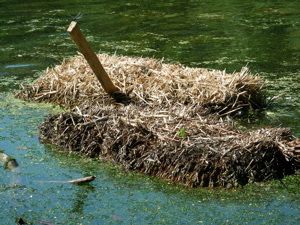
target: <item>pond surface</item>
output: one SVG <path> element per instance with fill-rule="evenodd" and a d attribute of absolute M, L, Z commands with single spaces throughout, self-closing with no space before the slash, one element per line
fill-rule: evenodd
<path fill-rule="evenodd" d="M 299 90 L 300 64 L 300 4 L 298 0 L 282 1 L 266 1 L 260 2 L 252 0 L 245 2 L 236 0 L 224 1 L 219 0 L 205 1 L 152 1 L 148 0 L 124 1 L 101 0 L 71 1 L 22 1 L 0 1 L 0 19 L 1 25 L 0 40 L 0 149 L 17 160 L 20 166 L 11 171 L 0 166 L 0 224 L 14 224 L 19 217 L 35 225 L 39 219 L 58 224 L 298 224 L 300 220 L 300 176 L 287 177 L 283 181 L 285 185 L 277 181 L 259 185 L 249 185 L 242 189 L 230 191 L 201 189 L 189 190 L 179 185 L 172 184 L 142 175 L 127 172 L 116 166 L 101 162 L 66 154 L 59 150 L 39 143 L 38 138 L 38 126 L 49 113 L 54 113 L 60 110 L 50 105 L 42 104 L 30 104 L 13 98 L 13 92 L 17 90 L 20 83 L 30 83 L 40 75 L 44 69 L 76 54 L 78 50 L 66 32 L 71 16 L 80 12 L 85 15 L 79 21 L 79 26 L 95 51 L 113 54 L 162 58 L 167 62 L 179 62 L 188 66 L 225 69 L 229 72 L 240 69 L 247 64 L 253 73 L 258 73 L 270 82 L 268 96 L 281 95 L 258 119 L 246 121 L 247 127 L 252 128 L 259 126 L 290 126 L 296 137 L 300 135 Z M 73 185 L 65 183 L 49 183 L 44 181 L 62 181 L 74 179 L 95 174 L 96 180 L 87 185 Z"/>

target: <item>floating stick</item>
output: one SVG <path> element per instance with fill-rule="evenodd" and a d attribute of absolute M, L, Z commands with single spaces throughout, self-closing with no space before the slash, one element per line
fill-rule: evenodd
<path fill-rule="evenodd" d="M 94 176 L 87 176 L 89 177 L 85 177 L 77 179 L 65 181 L 41 181 L 39 182 L 54 183 L 66 183 L 77 184 L 81 184 L 93 181 L 96 177 Z"/>

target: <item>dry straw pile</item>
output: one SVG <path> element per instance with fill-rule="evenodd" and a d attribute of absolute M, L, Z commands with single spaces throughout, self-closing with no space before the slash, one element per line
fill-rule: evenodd
<path fill-rule="evenodd" d="M 245 69 L 238 73 L 227 74 L 223 71 L 210 71 L 205 69 L 185 67 L 179 64 L 167 64 L 154 59 L 111 56 L 101 54 L 99 58 L 111 79 L 127 97 L 119 99 L 117 94 L 113 97 L 106 95 L 83 57 L 79 55 L 47 71 L 32 85 L 24 88 L 17 96 L 32 101 L 52 102 L 73 109 L 72 113 L 62 113 L 58 115 L 50 115 L 40 126 L 40 136 L 42 141 L 52 143 L 69 151 L 75 151 L 89 157 L 100 157 L 129 169 L 181 183 L 190 187 L 234 187 L 253 182 L 281 178 L 285 175 L 295 173 L 300 167 L 299 139 L 294 139 L 288 128 L 271 128 L 241 133 L 230 123 L 222 120 L 221 114 L 226 115 L 236 111 L 262 107 L 265 105 L 265 97 L 262 91 L 264 83 L 258 76 L 252 75 Z"/>
<path fill-rule="evenodd" d="M 262 90 L 264 83 L 260 77 L 250 74 L 246 67 L 240 72 L 232 74 L 227 74 L 223 71 L 210 70 L 199 68 L 193 68 L 185 67 L 179 64 L 168 64 L 152 58 L 138 58 L 111 56 L 104 54 L 98 56 L 108 74 L 115 85 L 119 87 L 121 92 L 129 95 L 132 101 L 149 106 L 156 107 L 169 107 L 187 105 L 199 105 L 212 107 L 216 110 L 233 111 L 244 108 L 259 108 L 265 106 L 265 99 Z M 31 86 L 17 95 L 20 97 L 34 101 L 54 102 L 68 108 L 84 105 L 89 105 L 93 102 L 101 104 L 110 104 L 104 91 L 83 56 L 80 55 L 73 58 L 69 61 L 62 62 L 62 64 L 50 69 Z"/>

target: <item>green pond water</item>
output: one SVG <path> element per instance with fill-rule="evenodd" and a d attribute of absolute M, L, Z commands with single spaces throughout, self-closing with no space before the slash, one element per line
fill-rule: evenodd
<path fill-rule="evenodd" d="M 13 92 L 19 89 L 19 83 L 30 83 L 39 76 L 46 67 L 57 64 L 64 58 L 69 58 L 77 53 L 77 49 L 66 31 L 70 21 L 70 15 L 76 15 L 79 11 L 85 15 L 79 21 L 79 26 L 94 50 L 101 53 L 162 58 L 167 62 L 179 62 L 187 66 L 226 70 L 232 72 L 248 64 L 253 73 L 258 73 L 270 82 L 268 96 L 280 95 L 277 101 L 270 105 L 258 118 L 241 121 L 250 129 L 262 126 L 287 126 L 291 128 L 295 136 L 300 137 L 299 89 L 300 67 L 300 4 L 299 0 L 281 1 L 240 1 L 236 0 L 186 1 L 154 1 L 146 0 L 140 1 L 94 0 L 36 1 L 0 0 L 0 149 L 17 160 L 20 166 L 12 170 L 0 166 L 0 224 L 15 224 L 19 217 L 32 224 L 38 224 L 38 219 L 58 224 L 296 224 L 300 223 L 300 176 L 286 177 L 283 181 L 285 185 L 277 181 L 256 185 L 249 185 L 241 189 L 228 191 L 220 190 L 196 189 L 192 190 L 154 178 L 125 171 L 120 167 L 67 154 L 50 146 L 38 143 L 38 126 L 48 114 L 58 112 L 58 108 L 50 105 L 42 104 L 30 104 L 13 98 Z M 73 185 L 66 183 L 49 183 L 44 181 L 61 181 L 74 179 L 95 174 L 96 180 L 87 185 Z"/>

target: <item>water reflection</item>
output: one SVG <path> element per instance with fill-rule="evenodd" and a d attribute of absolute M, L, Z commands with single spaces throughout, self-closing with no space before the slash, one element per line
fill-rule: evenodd
<path fill-rule="evenodd" d="M 37 64 L 18 64 L 16 65 L 8 65 L 4 66 L 5 69 L 12 68 L 27 67 L 31 66 L 35 66 Z"/>
<path fill-rule="evenodd" d="M 84 208 L 87 206 L 85 206 L 88 202 L 87 200 L 90 193 L 95 191 L 95 188 L 89 184 L 85 184 L 87 185 L 77 185 L 81 188 L 76 190 L 78 191 L 75 191 L 75 195 L 76 197 L 72 206 L 72 207 L 69 208 L 71 209 L 70 211 L 71 215 L 73 213 L 79 214 L 77 215 L 79 216 L 84 214 Z"/>

